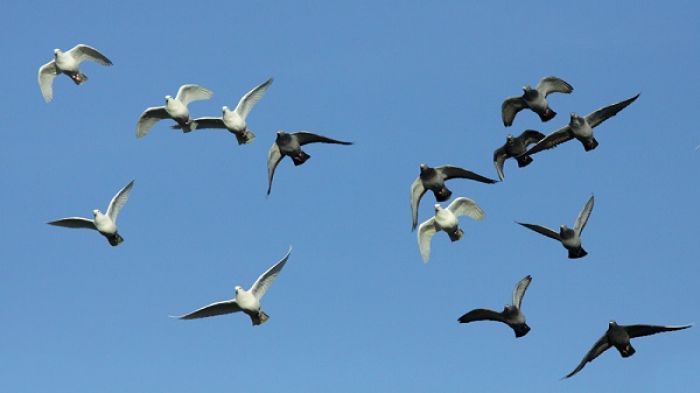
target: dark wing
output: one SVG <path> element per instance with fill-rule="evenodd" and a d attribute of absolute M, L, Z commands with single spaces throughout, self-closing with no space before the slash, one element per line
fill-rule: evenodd
<path fill-rule="evenodd" d="M 109 66 L 113 64 L 110 60 L 96 49 L 90 46 L 83 44 L 78 44 L 67 52 L 69 54 L 79 63 L 85 60 L 91 60 L 96 62 L 102 65 Z"/>
<path fill-rule="evenodd" d="M 499 313 L 492 310 L 486 309 L 475 309 L 468 312 L 461 316 L 458 320 L 461 323 L 467 323 L 475 321 L 480 321 L 485 320 L 501 322 L 505 323 L 505 318 Z"/>
<path fill-rule="evenodd" d="M 504 163 L 507 157 L 507 154 L 504 146 L 494 151 L 493 160 L 500 180 L 503 181 L 504 179 L 504 173 L 503 171 Z"/>
<path fill-rule="evenodd" d="M 518 138 L 527 146 L 534 143 L 538 143 L 540 141 L 545 138 L 545 135 L 539 131 L 533 130 L 528 129 L 523 132 Z"/>
<path fill-rule="evenodd" d="M 214 128 L 221 129 L 227 129 L 223 121 L 223 118 L 219 117 L 202 117 L 198 118 L 192 120 L 192 123 L 196 124 L 194 130 L 201 129 L 210 129 Z M 174 129 L 182 129 L 182 125 L 176 124 L 171 127 Z"/>
<path fill-rule="evenodd" d="M 606 334 L 604 334 L 594 345 L 584 357 L 575 369 L 564 377 L 564 379 L 568 378 L 579 372 L 587 363 L 592 361 L 605 351 L 610 347 Z"/>
<path fill-rule="evenodd" d="M 468 179 L 484 183 L 491 184 L 495 183 L 498 181 L 477 174 L 473 172 L 466 170 L 462 168 L 451 166 L 444 166 L 442 167 L 435 168 L 438 172 L 442 174 L 445 180 L 456 178 L 461 178 Z"/>
<path fill-rule="evenodd" d="M 279 163 L 283 157 L 280 151 L 279 146 L 274 141 L 268 153 L 267 165 L 268 169 L 268 184 L 267 195 L 269 195 L 271 191 L 271 188 L 275 170 Z"/>
<path fill-rule="evenodd" d="M 136 134 L 137 138 L 141 138 L 147 134 L 156 122 L 160 120 L 170 118 L 170 116 L 167 112 L 164 106 L 158 107 L 151 107 L 146 109 L 142 114 L 139 119 L 137 123 L 137 132 Z"/>
<path fill-rule="evenodd" d="M 565 93 L 570 93 L 573 91 L 573 87 L 565 81 L 556 77 L 550 76 L 544 78 L 540 80 L 536 88 L 539 93 L 544 95 L 545 97 L 554 92 Z"/>
<path fill-rule="evenodd" d="M 352 142 L 346 142 L 333 139 L 323 136 L 307 132 L 297 132 L 292 134 L 297 138 L 299 145 L 303 145 L 311 143 L 328 143 L 333 144 L 352 145 Z"/>
<path fill-rule="evenodd" d="M 411 186 L 411 191 L 410 200 L 412 215 L 412 230 L 416 230 L 417 223 L 418 209 L 420 201 L 422 197 L 425 193 L 427 191 L 423 185 L 420 176 L 418 176 Z"/>
<path fill-rule="evenodd" d="M 519 310 L 521 307 L 522 300 L 527 289 L 531 282 L 532 278 L 529 274 L 528 276 L 519 281 L 513 291 L 512 298 L 513 306 L 514 304 Z"/>
<path fill-rule="evenodd" d="M 85 218 L 79 217 L 68 217 L 70 218 L 65 218 L 49 222 L 46 224 L 71 228 L 78 228 L 91 229 L 96 230 L 93 220 Z"/>
<path fill-rule="evenodd" d="M 567 125 L 548 135 L 538 142 L 535 146 L 528 150 L 525 154 L 530 155 L 537 153 L 543 150 L 550 149 L 560 144 L 568 141 L 574 138 L 574 135 L 569 125 Z"/>
<path fill-rule="evenodd" d="M 240 307 L 236 302 L 234 298 L 230 300 L 222 301 L 210 304 L 185 315 L 174 317 L 180 319 L 194 319 L 227 314 L 236 312 L 241 311 Z"/>
<path fill-rule="evenodd" d="M 588 220 L 594 206 L 594 196 L 592 195 L 582 209 L 576 219 L 573 230 L 580 236 Z"/>
<path fill-rule="evenodd" d="M 629 105 L 636 100 L 639 96 L 639 94 L 635 95 L 635 96 L 623 101 L 616 103 L 597 110 L 587 115 L 586 115 L 585 119 L 592 129 L 609 118 L 614 116 L 623 109 Z"/>
<path fill-rule="evenodd" d="M 508 97 L 502 104 L 502 119 L 505 127 L 511 126 L 517 113 L 523 109 L 527 108 L 527 105 L 522 97 Z"/>
<path fill-rule="evenodd" d="M 693 325 L 671 326 L 647 325 L 630 325 L 626 326 L 622 326 L 627 332 L 630 338 L 641 337 L 655 334 L 663 332 L 682 330 L 690 327 Z"/>
<path fill-rule="evenodd" d="M 518 222 L 518 224 L 537 232 L 543 235 L 559 241 L 561 241 L 560 235 L 556 232 L 546 227 L 544 227 L 539 225 L 523 223 Z"/>

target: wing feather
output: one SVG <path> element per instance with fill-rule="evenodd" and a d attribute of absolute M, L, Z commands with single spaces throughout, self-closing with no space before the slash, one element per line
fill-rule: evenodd
<path fill-rule="evenodd" d="M 316 134 L 302 131 L 293 133 L 291 134 L 296 137 L 299 144 L 303 145 L 311 143 L 325 143 L 347 145 L 352 145 L 352 142 L 346 142 L 337 140 Z"/>
<path fill-rule="evenodd" d="M 38 81 L 41 91 L 42 95 L 44 99 L 47 103 L 53 100 L 53 91 L 52 86 L 54 79 L 58 73 L 58 69 L 56 67 L 55 60 L 51 60 L 51 61 L 43 65 L 39 68 L 38 75 Z"/>
<path fill-rule="evenodd" d="M 290 246 L 285 256 L 279 261 L 258 277 L 258 278 L 252 286 L 250 292 L 259 300 L 261 300 L 272 283 L 277 277 L 286 263 L 292 251 L 292 247 Z"/>
<path fill-rule="evenodd" d="M 536 89 L 539 93 L 544 95 L 545 97 L 554 92 L 565 93 L 570 93 L 573 91 L 573 87 L 565 81 L 559 78 L 553 76 L 549 76 L 541 79 L 537 85 Z"/>
<path fill-rule="evenodd" d="M 493 159 L 494 163 L 499 178 L 502 182 L 505 176 L 503 170 L 505 161 L 507 157 L 507 154 L 504 146 L 494 151 Z"/>
<path fill-rule="evenodd" d="M 560 234 L 546 227 L 538 225 L 532 224 L 523 223 L 517 222 L 521 225 L 534 231 L 558 241 L 561 241 Z"/>
<path fill-rule="evenodd" d="M 568 141 L 574 138 L 574 135 L 569 125 L 567 125 L 548 135 L 541 140 L 533 147 L 526 152 L 527 155 L 531 155 L 539 152 L 543 150 L 550 149 L 560 144 Z"/>
<path fill-rule="evenodd" d="M 585 116 L 586 121 L 592 129 L 597 126 L 609 118 L 614 116 L 633 102 L 639 97 L 639 94 L 623 101 L 604 107 L 593 112 Z"/>
<path fill-rule="evenodd" d="M 531 275 L 528 275 L 518 282 L 518 283 L 514 289 L 512 295 L 512 304 L 515 305 L 519 310 L 521 307 L 521 303 L 526 291 L 530 284 L 532 280 Z"/>
<path fill-rule="evenodd" d="M 456 178 L 461 178 L 468 179 L 484 183 L 491 184 L 496 183 L 497 181 L 480 175 L 468 170 L 459 167 L 448 166 L 439 167 L 434 169 L 443 175 L 445 180 Z"/>
<path fill-rule="evenodd" d="M 686 329 L 692 326 L 692 324 L 687 325 L 675 326 L 648 325 L 634 325 L 622 326 L 627 332 L 630 338 L 641 337 L 655 334 L 663 332 L 673 331 Z"/>
<path fill-rule="evenodd" d="M 411 186 L 411 191 L 410 200 L 412 215 L 412 230 L 416 230 L 418 215 L 418 210 L 421 199 L 427 190 L 425 188 L 421 180 L 420 176 L 418 176 Z"/>
<path fill-rule="evenodd" d="M 592 195 L 586 203 L 583 208 L 579 213 L 577 217 L 573 228 L 576 234 L 579 235 L 581 234 L 588 220 L 594 206 L 594 196 Z"/>
<path fill-rule="evenodd" d="M 137 138 L 141 138 L 147 134 L 154 125 L 157 122 L 163 119 L 171 118 L 167 112 L 164 106 L 158 107 L 151 107 L 146 109 L 141 115 L 137 123 L 137 132 L 136 134 Z"/>
<path fill-rule="evenodd" d="M 468 312 L 461 316 L 458 320 L 461 323 L 467 323 L 477 321 L 484 321 L 484 320 L 501 322 L 506 323 L 505 318 L 499 313 L 492 310 L 486 309 L 475 309 Z"/>
<path fill-rule="evenodd" d="M 610 347 L 606 334 L 604 334 L 593 346 L 583 358 L 576 368 L 564 377 L 564 379 L 568 378 L 579 372 L 589 362 L 591 362 Z"/>
<path fill-rule="evenodd" d="M 120 211 L 127 201 L 132 188 L 133 188 L 134 180 L 132 180 L 125 186 L 121 190 L 117 192 L 110 202 L 108 206 L 106 214 L 116 225 L 118 215 Z"/>
<path fill-rule="evenodd" d="M 418 239 L 419 250 L 423 260 L 425 264 L 428 262 L 430 254 L 431 242 L 432 237 L 438 230 L 435 224 L 435 218 L 433 217 L 422 223 L 419 227 L 417 235 Z"/>
<path fill-rule="evenodd" d="M 280 151 L 279 146 L 274 141 L 268 153 L 267 163 L 268 171 L 268 184 L 267 195 L 269 195 L 271 191 L 272 183 L 276 167 L 277 167 L 283 157 Z"/>
<path fill-rule="evenodd" d="M 195 84 L 185 84 L 180 87 L 177 94 L 175 99 L 181 102 L 186 106 L 191 102 L 201 100 L 205 100 L 209 99 L 213 96 L 213 92 L 205 88 Z"/>
<path fill-rule="evenodd" d="M 447 208 L 458 217 L 464 215 L 468 216 L 475 220 L 480 220 L 484 218 L 485 214 L 483 210 L 472 200 L 468 198 L 464 197 L 459 197 L 454 200 Z"/>
<path fill-rule="evenodd" d="M 96 49 L 90 46 L 83 44 L 78 44 L 67 52 L 69 54 L 79 63 L 85 60 L 91 60 L 96 62 L 102 65 L 109 66 L 113 64 L 110 60 Z"/>
<path fill-rule="evenodd" d="M 96 230 L 93 220 L 85 218 L 79 217 L 68 217 L 70 218 L 65 218 L 49 222 L 46 224 L 57 226 L 72 228 L 76 228 L 91 229 Z"/>
<path fill-rule="evenodd" d="M 239 101 L 234 111 L 244 120 L 246 119 L 249 113 L 256 104 L 263 96 L 273 81 L 273 78 L 270 79 L 255 87 L 243 96 Z"/>
<path fill-rule="evenodd" d="M 205 306 L 187 314 L 181 316 L 177 316 L 174 318 L 183 319 L 194 319 L 214 316 L 232 313 L 237 312 L 242 310 L 236 302 L 234 298 L 230 300 L 222 301 L 213 303 Z"/>
<path fill-rule="evenodd" d="M 508 127 L 511 126 L 517 113 L 523 109 L 527 108 L 527 105 L 522 97 L 517 96 L 507 98 L 502 104 L 502 118 L 504 126 Z"/>

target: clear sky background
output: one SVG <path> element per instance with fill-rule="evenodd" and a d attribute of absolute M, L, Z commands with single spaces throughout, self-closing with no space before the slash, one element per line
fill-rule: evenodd
<path fill-rule="evenodd" d="M 698 223 L 700 139 L 697 117 L 700 81 L 698 6 L 696 2 L 597 1 L 593 2 L 374 2 L 31 2 L 9 1 L 2 5 L 3 98 L 2 102 L 0 268 L 0 391 L 5 392 L 487 392 L 550 392 L 693 391 L 700 387 L 699 327 L 635 340 L 636 354 L 627 360 L 611 349 L 571 379 L 562 381 L 615 318 L 620 323 L 682 324 L 700 321 Z M 639 100 L 595 130 L 600 146 L 587 154 L 577 141 L 537 155 L 527 169 L 506 161 L 504 182 L 493 185 L 457 180 L 448 183 L 454 195 L 473 198 L 487 213 L 482 222 L 461 218 L 465 238 L 452 244 L 443 232 L 433 237 L 431 261 L 423 265 L 410 224 L 409 188 L 423 162 L 433 166 L 453 164 L 496 178 L 491 156 L 510 134 L 532 127 L 548 134 L 567 123 L 569 111 L 584 114 L 642 92 Z M 258 139 L 242 147 L 226 131 L 177 132 L 161 121 L 143 140 L 134 138 L 138 115 L 187 82 L 213 89 L 213 99 L 190 104 L 193 116 L 219 116 L 222 105 L 235 106 L 242 94 L 272 76 L 275 81 L 247 119 Z M 283 256 L 290 244 L 294 247 L 290 260 L 263 300 L 269 323 L 254 328 L 243 313 L 186 322 L 167 318 L 234 295 L 234 285 L 249 287 L 259 274 Z M 114 62 L 113 68 L 85 62 L 89 82 L 77 87 L 64 75 L 54 80 L 54 102 L 44 103 L 35 77 L 39 67 L 51 59 L 53 48 L 69 49 L 80 42 L 95 46 Z M 499 119 L 502 100 L 547 75 L 559 76 L 574 85 L 574 94 L 549 96 L 557 117 L 546 124 L 525 110 L 507 130 Z M 286 158 L 278 167 L 271 196 L 266 198 L 266 156 L 277 130 L 306 130 L 357 143 L 352 146 L 308 145 L 309 162 L 297 168 Z M 111 196 L 133 178 L 136 184 L 118 222 L 125 242 L 113 248 L 98 233 L 48 226 L 47 221 L 106 208 Z M 534 278 L 522 305 L 532 332 L 517 340 L 506 325 L 486 322 L 460 325 L 456 319 L 471 308 L 503 309 L 517 281 L 529 273 Z M 515 220 L 551 226 L 570 225 L 591 193 L 597 201 L 583 238 L 588 257 L 570 261 L 560 244 L 515 224 Z M 433 195 L 425 194 L 419 211 L 420 222 L 432 216 Z"/>

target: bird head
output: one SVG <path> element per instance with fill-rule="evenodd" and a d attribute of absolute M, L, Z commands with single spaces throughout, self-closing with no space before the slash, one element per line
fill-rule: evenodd
<path fill-rule="evenodd" d="M 429 168 L 426 163 L 421 163 L 420 165 L 420 169 L 421 173 L 422 173 L 428 169 Z"/>
<path fill-rule="evenodd" d="M 229 111 L 229 110 L 228 106 L 223 106 L 222 109 L 222 111 L 224 114 Z"/>
<path fill-rule="evenodd" d="M 560 226 L 560 232 L 563 232 L 569 229 L 567 225 L 563 224 L 561 225 Z"/>
<path fill-rule="evenodd" d="M 168 103 L 171 99 L 172 101 L 173 97 L 169 95 L 166 95 L 164 98 L 166 103 Z"/>
<path fill-rule="evenodd" d="M 55 56 L 56 56 L 62 53 L 63 52 L 59 49 L 57 48 L 53 50 Z"/>
<path fill-rule="evenodd" d="M 574 112 L 571 112 L 570 115 L 570 125 L 579 125 L 583 123 L 584 119 Z"/>
<path fill-rule="evenodd" d="M 437 202 L 434 206 L 435 211 L 437 212 L 441 210 L 442 210 L 442 208 L 440 204 L 438 203 Z"/>
<path fill-rule="evenodd" d="M 243 290 L 241 289 L 243 288 L 239 286 L 235 286 L 235 294 L 238 295 L 239 291 Z"/>
<path fill-rule="evenodd" d="M 610 320 L 609 323 L 609 327 L 614 327 L 618 325 L 616 321 L 614 320 Z"/>
<path fill-rule="evenodd" d="M 514 137 L 512 134 L 507 134 L 506 138 L 508 142 L 509 142 L 513 141 Z"/>
<path fill-rule="evenodd" d="M 99 209 L 94 209 L 92 212 L 95 217 L 99 214 L 101 213 Z"/>

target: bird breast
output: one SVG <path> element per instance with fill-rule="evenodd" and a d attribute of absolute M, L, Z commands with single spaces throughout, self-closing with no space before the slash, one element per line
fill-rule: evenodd
<path fill-rule="evenodd" d="M 458 228 L 458 220 L 456 216 L 449 210 L 445 209 L 441 209 L 436 213 L 435 217 L 435 221 L 442 230 L 449 232 L 453 231 Z"/>
<path fill-rule="evenodd" d="M 79 63 L 70 55 L 65 53 L 61 53 L 56 55 L 56 60 L 55 58 L 56 65 L 60 70 L 64 71 L 73 72 L 77 72 L 79 68 Z"/>
<path fill-rule="evenodd" d="M 236 302 L 242 309 L 250 311 L 258 311 L 260 308 L 260 304 L 258 300 L 251 292 L 247 291 L 241 289 L 236 296 Z"/>
<path fill-rule="evenodd" d="M 539 110 L 543 111 L 548 107 L 547 102 L 544 96 L 544 95 L 537 93 L 539 94 L 536 94 L 531 97 L 525 97 L 525 100 L 529 107 L 535 110 Z"/>
<path fill-rule="evenodd" d="M 171 99 L 167 101 L 165 108 L 168 113 L 172 118 L 179 119 L 189 119 L 189 111 L 187 107 L 181 102 L 175 99 Z"/>
<path fill-rule="evenodd" d="M 94 219 L 95 227 L 100 233 L 112 235 L 117 232 L 117 228 L 113 221 L 107 216 L 99 212 Z"/>
<path fill-rule="evenodd" d="M 224 125 L 230 130 L 237 132 L 242 132 L 246 129 L 247 125 L 245 121 L 234 111 L 225 111 L 223 118 Z"/>
<path fill-rule="evenodd" d="M 583 119 L 583 121 L 579 123 L 580 122 L 570 123 L 570 127 L 573 133 L 576 137 L 583 138 L 589 138 L 593 135 L 593 131 L 588 122 Z"/>

